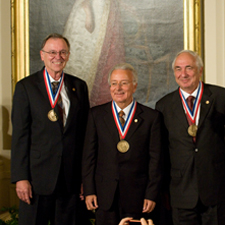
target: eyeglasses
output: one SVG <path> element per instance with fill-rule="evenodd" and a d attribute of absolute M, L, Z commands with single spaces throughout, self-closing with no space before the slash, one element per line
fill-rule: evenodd
<path fill-rule="evenodd" d="M 48 52 L 43 50 L 42 51 L 49 54 L 51 58 L 52 57 L 56 57 L 59 52 L 59 55 L 64 58 L 68 55 L 69 52 L 68 52 L 64 50 L 58 52 L 53 50 Z"/>
<path fill-rule="evenodd" d="M 128 81 L 114 82 L 115 81 L 111 82 L 111 87 L 117 87 L 117 85 L 122 86 L 127 86 L 131 83 Z"/>

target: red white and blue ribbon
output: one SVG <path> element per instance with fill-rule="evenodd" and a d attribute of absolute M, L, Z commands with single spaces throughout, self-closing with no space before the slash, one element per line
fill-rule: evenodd
<path fill-rule="evenodd" d="M 136 111 L 137 104 L 136 101 L 133 101 L 131 108 L 127 117 L 126 121 L 124 125 L 124 127 L 122 127 L 122 126 L 119 119 L 119 115 L 117 111 L 115 102 L 113 100 L 112 102 L 112 111 L 115 122 L 120 135 L 122 139 L 125 139 L 125 137 L 128 131 L 133 119 L 134 115 Z"/>
<path fill-rule="evenodd" d="M 193 110 L 191 111 L 187 103 L 185 98 L 180 89 L 179 88 L 179 93 L 184 107 L 188 117 L 189 117 L 192 123 L 195 124 L 196 119 L 200 104 L 203 92 L 203 84 L 200 80 L 199 85 L 199 87 L 197 93 L 197 95 L 194 102 L 193 106 Z"/>
<path fill-rule="evenodd" d="M 64 79 L 64 74 L 62 71 L 61 79 L 60 79 L 58 87 L 55 94 L 53 94 L 53 90 L 52 89 L 50 80 L 49 75 L 46 69 L 46 67 L 43 72 L 45 84 L 46 88 L 50 103 L 52 108 L 54 108 L 56 104 L 62 87 Z"/>

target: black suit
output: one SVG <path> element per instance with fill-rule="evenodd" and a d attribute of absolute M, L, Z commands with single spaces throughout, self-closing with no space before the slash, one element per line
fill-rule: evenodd
<path fill-rule="evenodd" d="M 156 109 L 163 113 L 165 128 L 165 132 L 168 143 L 171 167 L 170 173 L 171 177 L 170 190 L 172 207 L 190 209 L 194 208 L 199 200 L 206 206 L 213 206 L 225 201 L 225 193 L 224 189 L 225 185 L 225 147 L 224 136 L 225 114 L 225 89 L 216 86 L 204 84 L 204 89 L 200 107 L 200 115 L 196 139 L 196 143 L 193 142 L 187 131 L 189 125 L 188 124 L 184 110 L 178 90 L 175 91 L 162 98 L 156 105 Z"/>
<path fill-rule="evenodd" d="M 63 178 L 64 183 L 60 185 L 65 189 L 68 194 L 72 194 L 79 195 L 81 180 L 81 158 L 87 117 L 89 106 L 87 86 L 84 81 L 71 75 L 65 74 L 64 82 L 68 97 L 70 101 L 70 107 L 66 123 L 64 129 L 60 120 L 53 122 L 49 120 L 47 115 L 51 108 L 46 89 L 42 70 L 30 76 L 23 79 L 17 83 L 13 100 L 12 119 L 13 128 L 12 143 L 12 154 L 11 179 L 13 183 L 22 180 L 29 180 L 32 185 L 34 195 L 51 195 L 56 189 L 60 173 Z"/>
<path fill-rule="evenodd" d="M 89 115 L 83 155 L 83 163 L 82 171 L 85 196 L 96 194 L 99 209 L 106 211 L 110 209 L 117 196 L 115 191 L 119 191 L 120 201 L 120 206 L 123 212 L 121 216 L 134 215 L 141 215 L 143 204 L 144 199 L 149 199 L 155 201 L 159 190 L 159 185 L 161 177 L 160 163 L 161 141 L 161 121 L 158 112 L 142 105 L 137 102 L 137 109 L 125 139 L 130 144 L 130 149 L 125 153 L 120 153 L 117 149 L 117 144 L 120 140 L 118 131 L 113 117 L 111 103 L 111 102 L 95 107 L 90 110 Z"/>

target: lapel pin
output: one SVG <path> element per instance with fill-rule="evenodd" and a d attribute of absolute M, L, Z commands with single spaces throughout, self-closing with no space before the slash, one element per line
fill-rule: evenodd
<path fill-rule="evenodd" d="M 207 99 L 206 104 L 209 104 L 209 101 Z"/>
<path fill-rule="evenodd" d="M 137 123 L 138 121 L 138 119 L 135 119 L 134 122 Z"/>
<path fill-rule="evenodd" d="M 75 88 L 72 88 L 72 91 L 75 91 Z"/>

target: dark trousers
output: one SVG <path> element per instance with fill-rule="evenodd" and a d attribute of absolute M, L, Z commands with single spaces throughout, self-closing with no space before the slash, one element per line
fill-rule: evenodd
<path fill-rule="evenodd" d="M 121 205 L 120 199 L 119 188 L 117 188 L 114 198 L 113 204 L 109 210 L 103 210 L 100 208 L 96 210 L 96 225 L 118 225 L 121 219 L 127 217 L 132 217 L 136 219 L 139 219 L 144 216 L 143 215 L 141 211 L 139 212 L 133 213 L 135 212 L 126 212 Z"/>
<path fill-rule="evenodd" d="M 60 196 L 54 195 L 45 196 L 33 195 L 32 203 L 33 204 L 29 205 L 21 201 L 20 200 L 19 217 L 19 225 L 48 225 L 49 220 L 52 225 L 80 225 L 75 221 L 78 219 L 76 213 L 79 199 L 76 195 Z"/>
<path fill-rule="evenodd" d="M 69 194 L 67 190 L 66 185 L 64 174 L 63 167 L 61 167 L 58 179 L 55 190 L 51 195 L 42 196 L 44 195 L 38 195 L 33 191 L 32 195 L 31 204 L 29 205 L 21 201 L 20 200 L 19 213 L 19 225 L 48 225 L 49 221 L 51 225 L 79 225 L 81 224 L 79 220 L 78 211 L 79 203 L 80 205 L 79 193 L 75 194 Z"/>
<path fill-rule="evenodd" d="M 199 199 L 198 203 L 195 208 L 191 209 L 187 209 L 175 208 L 172 209 L 173 219 L 173 224 L 176 225 L 225 225 L 225 202 L 223 202 L 217 205 L 213 206 L 204 206 L 200 200 Z"/>

